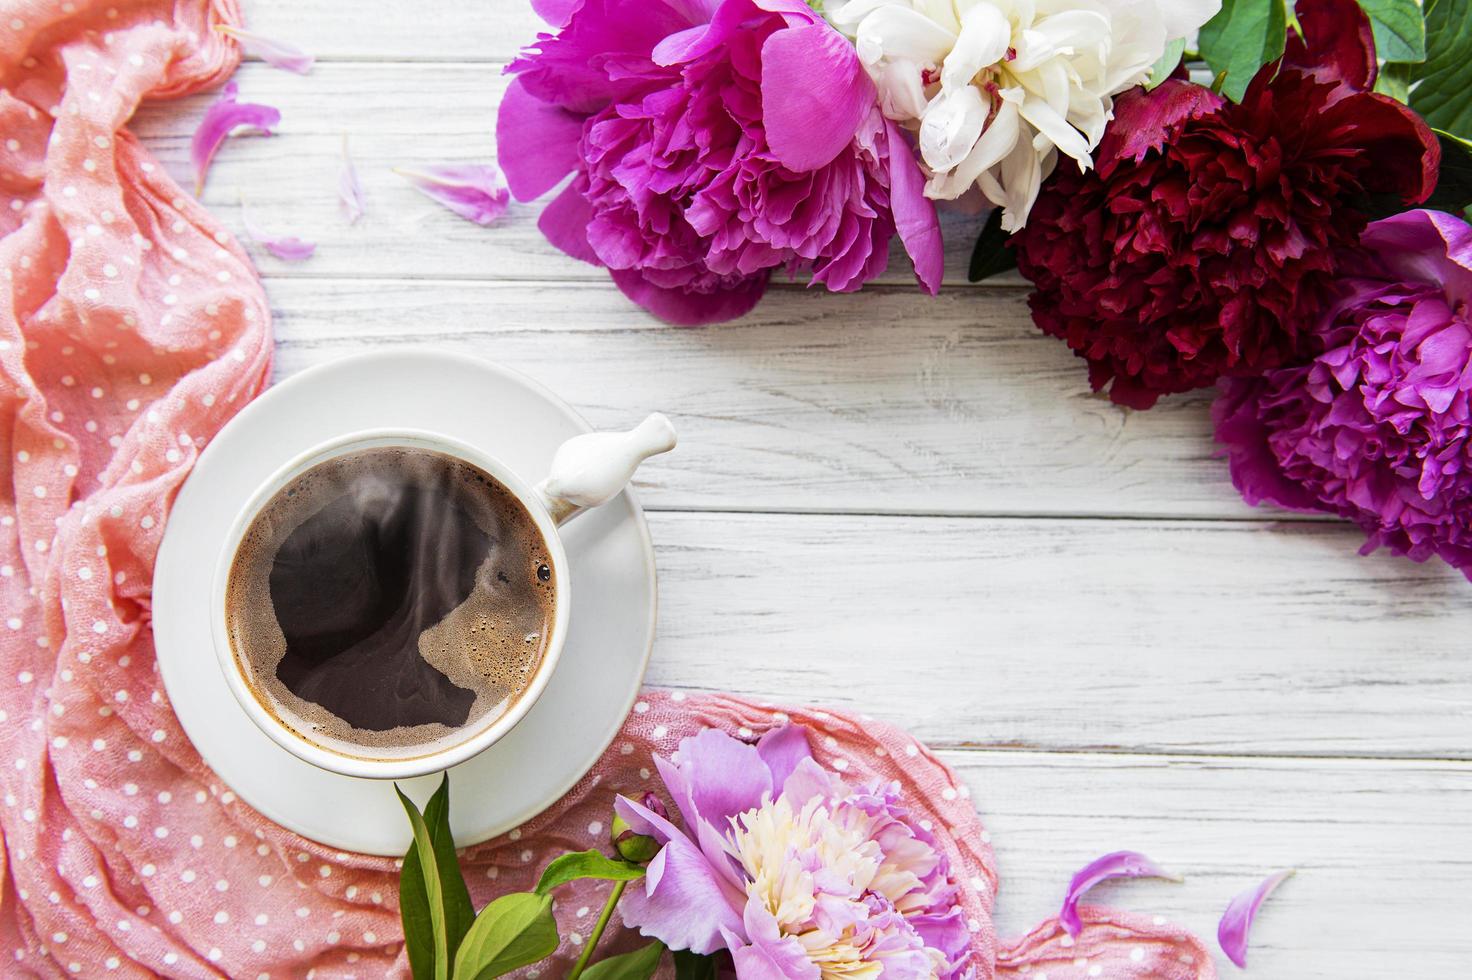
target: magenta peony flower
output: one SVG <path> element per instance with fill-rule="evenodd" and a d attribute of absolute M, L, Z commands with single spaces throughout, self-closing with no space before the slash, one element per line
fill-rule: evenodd
<path fill-rule="evenodd" d="M 923 195 L 923 177 L 905 137 L 877 108 L 875 90 L 850 44 L 800 0 L 546 0 L 538 9 L 560 30 L 543 36 L 506 70 L 517 75 L 502 103 L 497 127 L 500 161 L 513 194 L 519 201 L 541 197 L 571 173 L 574 177 L 544 211 L 538 224 L 551 242 L 571 256 L 606 267 L 624 294 L 663 318 L 681 325 L 740 317 L 757 303 L 774 268 L 805 274 L 834 291 L 853 291 L 885 269 L 890 239 L 898 233 L 928 291 L 938 290 L 944 260 L 934 207 Z"/>
<path fill-rule="evenodd" d="M 673 948 L 708 953 L 727 948 L 732 954 L 739 977 L 805 980 L 844 976 L 885 976 L 905 980 L 970 978 L 970 936 L 946 860 L 927 831 L 909 821 L 896 784 L 849 787 L 811 758 L 804 728 L 785 726 L 767 733 L 754 747 L 710 728 L 681 742 L 674 762 L 656 757 L 657 768 L 683 818 L 683 831 L 659 814 L 622 796 L 615 802 L 618 813 L 636 831 L 664 843 L 642 884 L 630 888 L 621 906 L 625 923 Z"/>
<path fill-rule="evenodd" d="M 1361 249 L 1343 263 L 1354 272 L 1342 279 L 1317 331 L 1325 351 L 1309 364 L 1228 383 L 1214 408 L 1217 437 L 1227 448 L 1233 481 L 1248 503 L 1268 501 L 1296 509 L 1326 511 L 1356 520 L 1369 534 L 1363 553 L 1384 545 L 1419 562 L 1436 554 L 1472 578 L 1472 314 L 1472 229 L 1461 219 L 1437 212 L 1414 211 L 1372 223 L 1361 238 Z"/>
<path fill-rule="evenodd" d="M 1336 256 L 1356 241 L 1367 220 L 1359 208 L 1370 194 L 1392 195 L 1409 203 L 1424 201 L 1434 187 L 1441 151 L 1431 129 L 1405 105 L 1372 91 L 1377 67 L 1370 25 L 1355 0 L 1302 0 L 1296 5 L 1302 36 L 1292 35 L 1282 61 L 1261 69 L 1238 106 L 1183 80 L 1171 80 L 1150 92 L 1136 88 L 1119 99 L 1092 173 L 1062 165 L 1045 186 L 1026 228 L 1013 239 L 1021 272 L 1037 286 L 1030 302 L 1036 324 L 1064 341 L 1089 364 L 1090 382 L 1120 404 L 1147 409 L 1162 395 L 1207 386 L 1219 377 L 1252 374 L 1302 361 L 1313 354 L 1311 328 L 1337 275 Z"/>

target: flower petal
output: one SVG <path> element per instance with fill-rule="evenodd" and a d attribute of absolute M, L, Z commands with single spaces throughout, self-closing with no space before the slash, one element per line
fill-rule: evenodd
<path fill-rule="evenodd" d="M 992 3 L 979 3 L 964 11 L 961 20 L 961 30 L 951 51 L 947 55 L 940 73 L 942 86 L 949 89 L 963 86 L 974 89 L 973 81 L 980 71 L 1002 60 L 1006 55 L 1011 42 L 1012 28 L 1005 15 Z"/>
<path fill-rule="evenodd" d="M 1208 88 L 1179 79 L 1170 79 L 1149 92 L 1139 89 L 1128 92 L 1115 101 L 1113 123 L 1109 125 L 1098 147 L 1098 164 L 1101 176 L 1108 178 L 1120 163 L 1139 163 L 1150 151 L 1159 149 L 1176 134 L 1184 123 L 1210 114 L 1225 104 L 1225 99 Z"/>
<path fill-rule="evenodd" d="M 651 282 L 636 269 L 611 270 L 611 276 L 616 286 L 630 299 L 659 318 L 679 326 L 698 326 L 735 319 L 751 311 L 764 293 L 769 279 L 766 272 L 751 276 L 730 288 L 706 292 L 662 287 Z"/>
<path fill-rule="evenodd" d="M 494 164 L 452 164 L 426 167 L 420 170 L 394 169 L 397 173 L 428 197 L 465 219 L 481 225 L 488 225 L 506 212 L 510 195 L 499 169 Z"/>
<path fill-rule="evenodd" d="M 819 980 L 821 975 L 818 966 L 810 960 L 804 947 L 795 936 L 784 936 L 775 917 L 762 903 L 756 895 L 748 899 L 743 912 L 743 920 L 750 943 L 744 946 L 731 945 L 734 964 L 738 976 L 743 980 Z M 887 963 L 882 972 L 889 976 L 890 969 Z M 735 937 L 727 936 L 727 944 Z"/>
<path fill-rule="evenodd" d="M 258 56 L 267 64 L 273 67 L 303 75 L 309 73 L 315 62 L 315 58 L 294 45 L 226 24 L 218 24 L 216 30 L 237 42 L 247 54 Z"/>
<path fill-rule="evenodd" d="M 544 208 L 538 218 L 538 227 L 551 244 L 573 258 L 598 266 L 603 265 L 588 239 L 588 225 L 592 215 L 592 209 L 583 193 L 579 182 L 575 181 L 570 184 Z"/>
<path fill-rule="evenodd" d="M 902 130 L 893 121 L 885 120 L 890 184 L 891 208 L 897 232 L 914 266 L 917 279 L 932 296 L 938 292 L 944 275 L 944 250 L 940 226 L 934 203 L 925 197 L 923 175 Z"/>
<path fill-rule="evenodd" d="M 918 138 L 921 154 L 927 166 L 934 172 L 948 171 L 957 166 L 975 147 L 986 126 L 992 108 L 976 86 L 966 85 L 958 88 L 943 89 L 924 111 Z"/>
<path fill-rule="evenodd" d="M 276 235 L 260 228 L 251 221 L 248 211 L 242 203 L 241 217 L 243 226 L 249 238 L 281 260 L 296 262 L 310 258 L 315 252 L 315 243 L 290 235 Z"/>
<path fill-rule="evenodd" d="M 1070 935 L 1077 936 L 1083 926 L 1078 913 L 1078 904 L 1085 893 L 1096 885 L 1110 879 L 1122 877 L 1134 878 L 1147 877 L 1180 880 L 1156 866 L 1147 856 L 1137 852 L 1121 851 L 1104 855 L 1087 865 L 1073 876 L 1058 917 L 1059 922 Z"/>
<path fill-rule="evenodd" d="M 1245 968 L 1247 964 L 1246 957 L 1250 931 L 1259 908 L 1269 895 L 1285 880 L 1293 874 L 1292 869 L 1271 875 L 1255 886 L 1234 897 L 1221 917 L 1218 928 L 1218 939 L 1220 947 L 1232 962 L 1240 968 Z"/>
<path fill-rule="evenodd" d="M 672 949 L 689 949 L 702 954 L 712 953 L 724 947 L 723 929 L 737 935 L 745 935 L 740 913 L 732 907 L 705 856 L 687 838 L 674 837 L 663 847 L 650 864 L 645 878 L 629 887 L 619 905 L 625 926 L 637 929 L 643 935 L 661 940 Z"/>
<path fill-rule="evenodd" d="M 339 197 L 349 224 L 355 224 L 365 212 L 365 194 L 349 151 L 348 138 L 345 133 L 342 140 L 341 161 L 339 176 Z"/>
<path fill-rule="evenodd" d="M 497 117 L 498 157 L 512 195 L 519 201 L 531 201 L 550 191 L 575 167 L 583 125 L 581 117 L 533 95 L 519 78 L 513 80 L 501 102 Z"/>
<path fill-rule="evenodd" d="M 803 27 L 778 30 L 769 36 L 762 47 L 762 112 L 767 141 L 776 159 L 793 172 L 807 172 L 827 165 L 851 142 L 855 133 L 876 102 L 875 85 L 861 66 L 851 43 L 831 27 L 822 22 Z"/>
<path fill-rule="evenodd" d="M 252 127 L 264 135 L 272 135 L 271 127 L 280 123 L 280 111 L 268 105 L 237 102 L 238 86 L 232 81 L 224 87 L 220 98 L 209 107 L 194 134 L 191 143 L 191 160 L 194 168 L 197 194 L 202 190 L 210 164 L 223 141 L 240 127 Z"/>
<path fill-rule="evenodd" d="M 1295 5 L 1299 30 L 1290 34 L 1283 59 L 1283 67 L 1299 69 L 1323 82 L 1341 82 L 1353 89 L 1366 92 L 1373 87 L 1377 73 L 1377 55 L 1370 22 L 1357 0 L 1316 0 Z"/>
<path fill-rule="evenodd" d="M 788 724 L 765 733 L 756 744 L 757 752 L 772 774 L 772 795 L 780 795 L 783 786 L 796 768 L 803 760 L 812 758 L 806 734 L 806 729 L 800 726 Z"/>

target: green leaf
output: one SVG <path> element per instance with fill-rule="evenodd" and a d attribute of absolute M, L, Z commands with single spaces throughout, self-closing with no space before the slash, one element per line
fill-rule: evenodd
<path fill-rule="evenodd" d="M 714 955 L 698 954 L 688 950 L 682 950 L 673 952 L 676 980 L 716 980 L 716 959 Z"/>
<path fill-rule="evenodd" d="M 1435 4 L 1428 4 L 1426 13 L 1427 55 L 1425 62 L 1417 66 L 1414 75 L 1417 82 L 1411 92 L 1410 105 L 1432 126 L 1465 139 L 1472 138 L 1472 100 L 1467 97 L 1472 88 L 1472 0 L 1436 0 Z"/>
<path fill-rule="evenodd" d="M 658 966 L 665 947 L 662 942 L 656 941 L 635 951 L 602 960 L 586 969 L 581 976 L 585 980 L 648 980 L 653 974 Z"/>
<path fill-rule="evenodd" d="M 1153 90 L 1170 77 L 1180 63 L 1186 49 L 1186 38 L 1179 38 L 1168 43 L 1160 59 L 1152 66 L 1149 80 L 1146 86 L 1147 90 Z"/>
<path fill-rule="evenodd" d="M 425 807 L 423 816 L 434 851 L 444 910 L 446 953 L 449 964 L 453 964 L 458 947 L 475 916 L 469 893 L 459 868 L 449 821 L 449 786 L 447 773 Z M 405 856 L 400 878 L 400 904 L 412 972 L 415 980 L 424 980 L 432 975 L 432 952 L 425 933 L 430 921 L 426 895 L 416 846 L 412 845 Z M 410 932 L 411 918 L 415 927 L 414 933 Z"/>
<path fill-rule="evenodd" d="M 1438 129 L 1436 133 L 1441 146 L 1442 156 L 1437 185 L 1430 198 L 1420 206 L 1459 215 L 1472 205 L 1472 143 Z"/>
<path fill-rule="evenodd" d="M 483 909 L 463 939 L 452 980 L 489 980 L 545 958 L 557 949 L 559 939 L 550 896 L 530 893 L 512 893 L 497 899 Z"/>
<path fill-rule="evenodd" d="M 422 909 L 411 910 L 407 904 L 400 906 L 407 944 L 418 944 L 420 952 L 417 958 L 411 948 L 410 959 L 416 980 L 422 976 L 434 980 L 448 980 L 450 961 L 447 949 L 443 892 L 433 843 L 423 816 L 410 799 L 395 784 L 395 791 L 410 820 L 414 841 L 409 853 L 417 856 L 417 880 L 425 893 Z M 409 875 L 401 874 L 400 887 L 402 901 Z M 423 973 L 413 965 L 416 957 L 424 969 Z M 406 859 L 405 873 L 409 869 Z"/>
<path fill-rule="evenodd" d="M 1012 269 L 1017 265 L 1015 252 L 1005 246 L 1009 236 L 1001 227 L 1003 209 L 998 207 L 993 210 L 976 241 L 970 263 L 968 277 L 970 281 L 976 282 Z"/>
<path fill-rule="evenodd" d="M 1403 103 L 1408 103 L 1413 66 L 1408 64 L 1387 63 L 1379 70 L 1374 88 L 1375 92 L 1391 97 Z"/>
<path fill-rule="evenodd" d="M 1221 10 L 1201 28 L 1199 39 L 1200 52 L 1214 74 L 1226 76 L 1221 86 L 1222 93 L 1235 102 L 1240 101 L 1252 79 L 1263 66 L 1276 60 L 1283 54 L 1286 42 L 1287 19 L 1283 0 L 1223 0 Z"/>
<path fill-rule="evenodd" d="M 1426 27 L 1424 15 L 1417 0 L 1359 0 L 1361 7 L 1371 22 L 1378 56 L 1386 62 L 1403 63 L 1424 61 L 1426 57 Z"/>
<path fill-rule="evenodd" d="M 554 860 L 546 867 L 536 888 L 536 894 L 545 895 L 559 885 L 575 880 L 588 878 L 615 881 L 631 881 L 644 877 L 646 872 L 644 867 L 626 862 L 612 859 L 595 850 L 564 854 Z"/>

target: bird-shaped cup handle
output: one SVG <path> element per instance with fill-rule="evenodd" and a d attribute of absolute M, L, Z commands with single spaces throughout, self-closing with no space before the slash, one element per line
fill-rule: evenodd
<path fill-rule="evenodd" d="M 664 415 L 655 412 L 629 431 L 588 433 L 568 439 L 556 451 L 547 476 L 534 490 L 556 524 L 561 525 L 586 510 L 600 506 L 613 498 L 629 483 L 639 465 L 647 458 L 670 451 L 675 447 L 677 439 L 673 426 Z"/>

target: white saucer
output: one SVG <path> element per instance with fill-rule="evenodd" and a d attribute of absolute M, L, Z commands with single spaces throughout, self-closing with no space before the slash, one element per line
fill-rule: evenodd
<path fill-rule="evenodd" d="M 409 845 L 409 827 L 390 783 L 336 775 L 307 764 L 279 747 L 250 721 L 228 690 L 212 649 L 209 612 L 211 571 L 232 521 L 251 493 L 291 456 L 339 434 L 378 426 L 432 430 L 468 443 L 502 460 L 531 485 L 541 480 L 559 443 L 590 428 L 568 405 L 523 375 L 478 359 L 421 349 L 362 355 L 303 372 L 266 391 L 225 427 L 202 455 L 174 505 L 156 567 L 152 620 L 160 672 L 182 726 L 207 763 L 244 800 L 271 820 L 330 847 L 371 854 L 401 855 Z M 653 641 L 656 603 L 654 553 L 642 511 L 628 490 L 605 506 L 581 517 L 562 531 L 577 593 L 568 636 L 556 673 L 541 699 L 513 731 L 482 754 L 452 770 L 451 821 L 459 847 L 509 831 L 559 799 L 595 762 L 613 739 L 637 696 Z M 436 774 L 401 784 L 422 804 L 440 780 Z"/>

